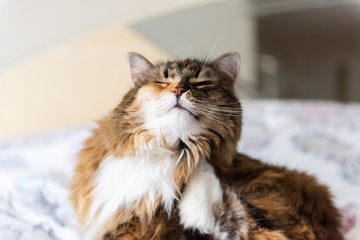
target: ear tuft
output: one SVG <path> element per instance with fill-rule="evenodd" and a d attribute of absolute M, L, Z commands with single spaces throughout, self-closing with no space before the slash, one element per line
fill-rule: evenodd
<path fill-rule="evenodd" d="M 146 72 L 151 68 L 154 66 L 145 58 L 141 55 L 137 53 L 131 51 L 128 55 L 128 63 L 130 75 L 130 79 L 134 87 L 141 83 L 141 79 Z"/>
<path fill-rule="evenodd" d="M 228 74 L 229 78 L 229 80 L 223 83 L 226 85 L 231 88 L 233 88 L 233 86 L 236 80 L 238 73 L 239 68 L 240 58 L 239 54 L 235 52 L 232 52 L 224 54 L 213 61 L 214 65 L 220 70 Z"/>

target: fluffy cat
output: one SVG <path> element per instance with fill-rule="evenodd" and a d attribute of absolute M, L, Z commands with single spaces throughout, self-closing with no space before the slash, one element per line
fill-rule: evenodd
<path fill-rule="evenodd" d="M 236 146 L 241 134 L 241 106 L 234 94 L 233 86 L 236 80 L 239 66 L 239 56 L 235 53 L 227 53 L 211 62 L 190 59 L 153 64 L 137 53 L 129 53 L 130 77 L 134 86 L 112 112 L 99 122 L 91 137 L 85 142 L 76 167 L 76 173 L 71 182 L 71 200 L 83 229 L 85 239 L 108 239 L 145 240 L 170 239 L 257 240 L 274 239 L 339 240 L 343 239 L 339 214 L 333 204 L 327 187 L 318 184 L 314 178 L 304 173 L 265 164 L 236 152 Z"/>

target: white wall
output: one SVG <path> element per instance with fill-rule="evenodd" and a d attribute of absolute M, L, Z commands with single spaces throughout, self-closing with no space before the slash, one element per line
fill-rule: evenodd
<path fill-rule="evenodd" d="M 174 0 L 170 1 L 166 0 L 88 0 L 63 0 L 59 1 L 53 0 L 0 0 L 0 73 L 6 70 L 6 68 L 18 63 L 54 46 L 84 34 L 88 34 L 105 26 L 116 24 L 122 24 L 143 19 L 148 17 L 208 3 L 215 0 Z"/>

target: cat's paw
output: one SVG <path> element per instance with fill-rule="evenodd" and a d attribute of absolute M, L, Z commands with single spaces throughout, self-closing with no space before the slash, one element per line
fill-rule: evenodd
<path fill-rule="evenodd" d="M 196 238 L 200 236 L 207 237 L 211 236 L 210 240 L 247 240 L 248 228 L 247 213 L 237 195 L 228 187 L 222 188 L 220 181 L 215 175 L 213 167 L 207 161 L 201 161 L 194 172 L 185 188 L 179 207 L 180 222 L 187 231 L 200 234 L 194 234 L 195 238 L 189 238 L 190 239 L 208 239 L 206 238 Z"/>
<path fill-rule="evenodd" d="M 215 239 L 220 240 L 248 240 L 249 223 L 246 210 L 237 196 L 229 187 L 224 187 L 223 192 L 223 196 L 222 200 L 217 202 L 214 212 L 215 212 L 216 224 L 214 233 Z"/>
<path fill-rule="evenodd" d="M 197 229 L 204 234 L 212 234 L 215 228 L 216 220 L 214 213 L 214 204 L 222 198 L 222 189 L 219 180 L 215 174 L 212 166 L 203 159 L 196 168 L 184 190 L 179 207 L 180 222 L 184 227 L 186 229 Z"/>

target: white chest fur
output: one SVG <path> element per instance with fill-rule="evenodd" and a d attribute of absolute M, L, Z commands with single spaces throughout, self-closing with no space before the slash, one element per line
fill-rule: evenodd
<path fill-rule="evenodd" d="M 157 198 L 161 196 L 163 206 L 169 213 L 178 190 L 174 182 L 173 175 L 178 157 L 164 153 L 162 154 L 151 154 L 151 156 L 144 154 L 137 155 L 136 157 L 127 157 L 120 159 L 110 155 L 104 160 L 96 175 L 94 182 L 95 187 L 92 193 L 92 204 L 90 210 L 91 227 L 104 224 L 116 211 L 120 207 L 126 207 L 130 204 L 138 202 L 146 196 L 153 204 Z"/>

